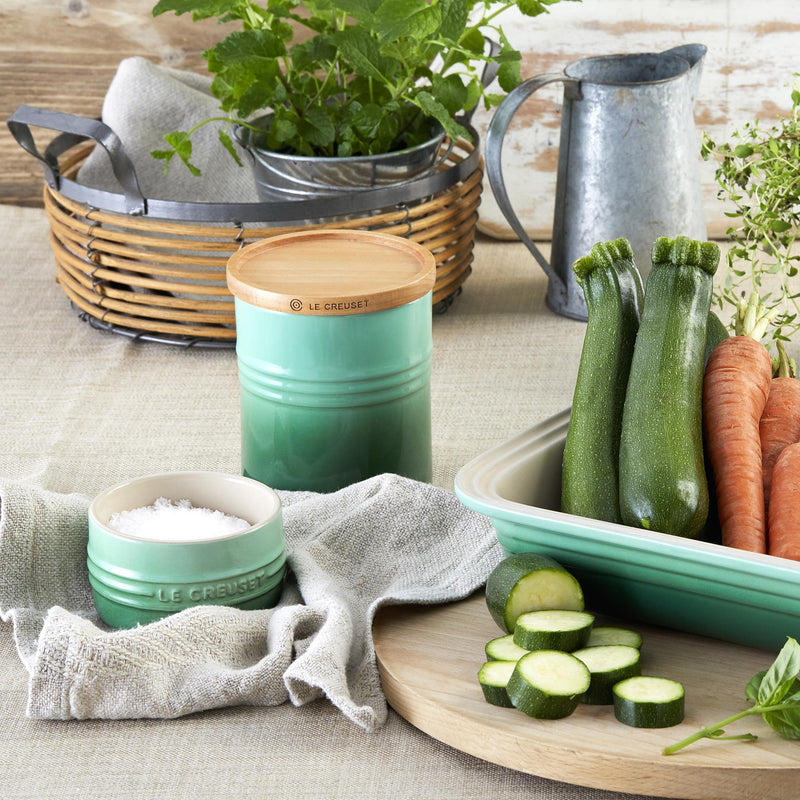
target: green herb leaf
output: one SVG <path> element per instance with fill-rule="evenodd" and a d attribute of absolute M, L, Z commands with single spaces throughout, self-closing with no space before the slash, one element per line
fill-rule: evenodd
<path fill-rule="evenodd" d="M 285 116 L 274 117 L 270 125 L 270 138 L 281 145 L 292 140 L 297 135 L 297 127 L 295 121 L 289 119 Z"/>
<path fill-rule="evenodd" d="M 507 59 L 512 56 L 510 60 L 505 60 L 499 65 L 497 76 L 497 80 L 500 86 L 504 91 L 509 92 L 521 83 L 522 79 L 520 70 L 521 60 L 521 55 L 518 51 L 513 51 L 509 48 L 504 54 Z"/>
<path fill-rule="evenodd" d="M 789 637 L 771 667 L 765 672 L 758 688 L 757 701 L 759 705 L 774 705 L 780 702 L 787 694 L 795 682 L 800 671 L 800 646 L 795 639 Z"/>
<path fill-rule="evenodd" d="M 398 62 L 381 54 L 379 41 L 371 36 L 366 30 L 350 27 L 334 34 L 332 38 L 344 57 L 352 66 L 356 74 L 382 81 L 388 82 L 398 66 Z"/>
<path fill-rule="evenodd" d="M 242 167 L 243 165 L 242 161 L 231 138 L 224 130 L 220 129 L 218 132 L 218 136 L 222 144 L 236 162 L 238 166 Z"/>
<path fill-rule="evenodd" d="M 199 176 L 203 173 L 198 168 L 190 162 L 193 148 L 189 133 L 181 131 L 175 131 L 165 135 L 163 138 L 171 147 L 172 151 L 153 151 L 159 154 L 154 157 L 165 159 L 165 173 L 169 165 L 173 155 L 177 155 L 190 171 L 192 175 Z"/>
<path fill-rule="evenodd" d="M 469 12 L 469 6 L 466 0 L 441 0 L 439 4 L 441 16 L 441 23 L 440 32 L 441 36 L 451 40 L 457 41 L 468 22 Z"/>
<path fill-rule="evenodd" d="M 365 21 L 371 20 L 377 10 L 380 6 L 383 0 L 336 0 L 335 7 L 356 20 Z M 334 4 L 328 3 L 328 7 Z"/>
<path fill-rule="evenodd" d="M 520 55 L 508 42 L 496 17 L 514 6 L 530 17 L 547 12 L 558 0 L 411 0 L 155 0 L 153 15 L 191 13 L 194 20 L 214 18 L 223 23 L 239 22 L 242 26 L 203 53 L 213 77 L 211 89 L 229 120 L 247 121 L 260 110 L 274 112 L 273 127 L 258 138 L 259 143 L 304 155 L 376 154 L 423 141 L 430 137 L 430 120 L 437 120 L 451 137 L 469 135 L 454 119 L 461 112 L 474 109 L 482 96 L 487 107 L 500 103 L 502 94 L 486 94 L 479 80 L 480 66 L 492 61 L 499 63 L 499 85 L 506 90 L 520 83 Z M 193 171 L 189 137 L 205 120 L 196 124 L 174 148 L 153 151 L 167 168 L 176 155 Z M 498 39 L 503 47 L 499 56 L 490 56 L 486 38 Z M 234 143 L 220 134 L 221 145 L 234 155 Z M 372 116 L 362 108 L 378 106 L 382 113 Z"/>
<path fill-rule="evenodd" d="M 191 12 L 195 21 L 222 15 L 229 11 L 231 5 L 229 0 L 159 0 L 153 9 L 152 13 L 154 17 L 173 10 L 177 15 Z"/>
<path fill-rule="evenodd" d="M 424 91 L 417 94 L 416 101 L 419 106 L 428 116 L 438 120 L 443 127 L 446 133 L 454 139 L 461 137 L 471 139 L 469 132 L 462 126 L 455 122 L 445 106 L 429 93 Z"/>
<path fill-rule="evenodd" d="M 434 75 L 432 79 L 431 88 L 431 92 L 437 101 L 443 105 L 450 116 L 455 115 L 460 109 L 464 108 L 467 98 L 467 89 L 461 79 L 458 75 L 453 74 L 445 77 Z"/>
<path fill-rule="evenodd" d="M 745 686 L 745 695 L 754 705 L 714 725 L 708 726 L 663 750 L 663 755 L 671 755 L 703 738 L 716 740 L 727 739 L 738 739 L 753 740 L 757 737 L 749 733 L 738 735 L 725 735 L 724 729 L 734 722 L 748 716 L 761 715 L 765 722 L 783 738 L 800 739 L 800 651 L 800 644 L 790 636 L 769 669 L 756 673 Z"/>
<path fill-rule="evenodd" d="M 374 22 L 375 32 L 382 40 L 393 41 L 405 37 L 409 37 L 419 42 L 424 40 L 439 30 L 442 22 L 441 11 L 438 5 L 429 4 L 426 0 L 385 0 L 375 13 Z"/>
<path fill-rule="evenodd" d="M 310 108 L 305 116 L 297 119 L 297 132 L 313 145 L 323 148 L 330 146 L 334 141 L 336 133 L 336 128 L 332 118 L 330 109 L 322 108 Z"/>
<path fill-rule="evenodd" d="M 797 163 L 800 152 L 800 74 L 795 74 L 791 96 L 793 105 L 791 114 L 781 117 L 775 125 L 764 129 L 757 118 L 733 133 L 730 142 L 716 144 L 705 135 L 701 151 L 704 158 L 713 158 L 718 162 L 715 175 L 719 188 L 718 197 L 733 207 L 722 212 L 737 222 L 727 230 L 732 246 L 726 261 L 727 271 L 714 295 L 734 308 L 742 294 L 759 289 L 765 277 L 774 275 L 773 284 L 779 288 L 766 300 L 773 322 L 766 333 L 770 340 L 768 347 L 800 331 L 800 305 L 790 285 L 793 251 L 800 235 L 800 216 L 798 209 Z"/>

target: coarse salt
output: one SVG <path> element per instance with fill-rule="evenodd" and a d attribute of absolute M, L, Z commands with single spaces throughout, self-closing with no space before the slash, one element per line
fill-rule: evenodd
<path fill-rule="evenodd" d="M 114 514 L 109 518 L 108 525 L 118 532 L 128 536 L 144 540 L 182 542 L 222 538 L 248 529 L 251 525 L 247 521 L 214 509 L 194 506 L 186 498 L 174 502 L 161 496 L 151 505 L 123 511 Z"/>

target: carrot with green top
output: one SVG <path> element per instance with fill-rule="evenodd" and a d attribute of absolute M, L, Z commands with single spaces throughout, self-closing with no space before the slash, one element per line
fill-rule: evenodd
<path fill-rule="evenodd" d="M 772 475 L 772 489 L 768 515 L 768 553 L 775 556 L 800 561 L 800 494 L 800 442 L 796 442 L 785 447 L 777 458 Z"/>
<path fill-rule="evenodd" d="M 773 471 L 778 457 L 785 447 L 800 440 L 800 381 L 796 376 L 794 360 L 788 358 L 782 342 L 777 342 L 778 356 L 777 363 L 774 368 L 766 405 L 761 417 L 759 429 L 762 454 L 762 467 L 765 510 L 768 515 Z"/>
<path fill-rule="evenodd" d="M 754 552 L 766 553 L 766 520 L 764 504 L 761 445 L 759 425 L 768 397 L 772 375 L 772 363 L 766 347 L 760 342 L 771 320 L 771 315 L 765 313 L 763 305 L 755 292 L 747 304 L 741 303 L 736 322 L 735 335 L 721 342 L 711 354 L 704 374 L 702 404 L 707 449 L 713 470 L 723 545 Z"/>

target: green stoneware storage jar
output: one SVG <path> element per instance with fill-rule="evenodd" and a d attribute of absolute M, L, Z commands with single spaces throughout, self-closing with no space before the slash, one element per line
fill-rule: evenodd
<path fill-rule="evenodd" d="M 281 501 L 275 491 L 261 483 L 243 476 L 211 472 L 173 472 L 139 478 L 107 490 L 95 498 L 88 509 L 88 573 L 98 614 L 112 628 L 127 628 L 155 621 L 178 611 L 197 605 L 224 605 L 244 609 L 274 608 L 281 596 L 286 568 L 286 544 L 283 530 Z M 157 504 L 177 506 L 182 502 L 192 508 L 181 516 L 159 517 L 165 510 Z M 238 531 L 221 528 L 219 517 L 237 517 Z M 130 523 L 131 514 L 137 521 Z M 200 512 L 201 519 L 192 516 Z"/>
<path fill-rule="evenodd" d="M 363 231 L 317 229 L 272 237 L 241 249 L 228 260 L 227 281 L 235 301 L 241 405 L 242 466 L 244 474 L 278 489 L 328 492 L 381 473 L 394 473 L 422 481 L 432 480 L 430 373 L 432 345 L 432 291 L 435 280 L 435 258 L 425 247 L 396 236 Z"/>

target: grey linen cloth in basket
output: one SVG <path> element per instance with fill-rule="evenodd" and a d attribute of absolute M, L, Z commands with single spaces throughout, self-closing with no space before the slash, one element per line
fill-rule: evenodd
<path fill-rule="evenodd" d="M 177 156 L 173 158 L 165 175 L 163 161 L 150 156 L 151 151 L 168 149 L 164 135 L 176 130 L 187 131 L 207 119 L 223 116 L 217 99 L 210 92 L 210 79 L 203 75 L 159 66 L 142 57 L 132 57 L 121 60 L 104 99 L 101 118 L 117 135 L 134 168 L 140 188 L 145 197 L 177 201 L 199 201 L 241 203 L 258 202 L 258 196 L 248 153 L 233 143 L 244 165 L 239 167 L 219 141 L 218 130 L 225 130 L 231 135 L 227 122 L 211 122 L 198 129 L 191 137 L 193 149 L 191 160 L 203 173 L 198 177 L 193 175 Z M 79 169 L 77 180 L 87 186 L 118 193 L 122 190 L 112 171 L 110 160 L 104 148 L 97 146 Z"/>
<path fill-rule="evenodd" d="M 110 630 L 100 621 L 94 608 L 86 566 L 88 497 L 78 494 L 60 494 L 18 482 L 0 481 L 0 618 L 12 621 L 17 652 L 29 673 L 28 716 L 35 718 L 172 718 L 208 709 L 234 705 L 272 706 L 290 701 L 297 706 L 325 696 L 352 721 L 367 730 L 378 728 L 387 717 L 371 632 L 372 618 L 382 605 L 404 603 L 434 604 L 464 598 L 481 586 L 503 554 L 488 520 L 463 506 L 454 495 L 440 488 L 385 473 L 330 494 L 280 492 L 292 576 L 276 609 L 246 611 L 219 606 L 198 606 L 132 630 Z"/>

